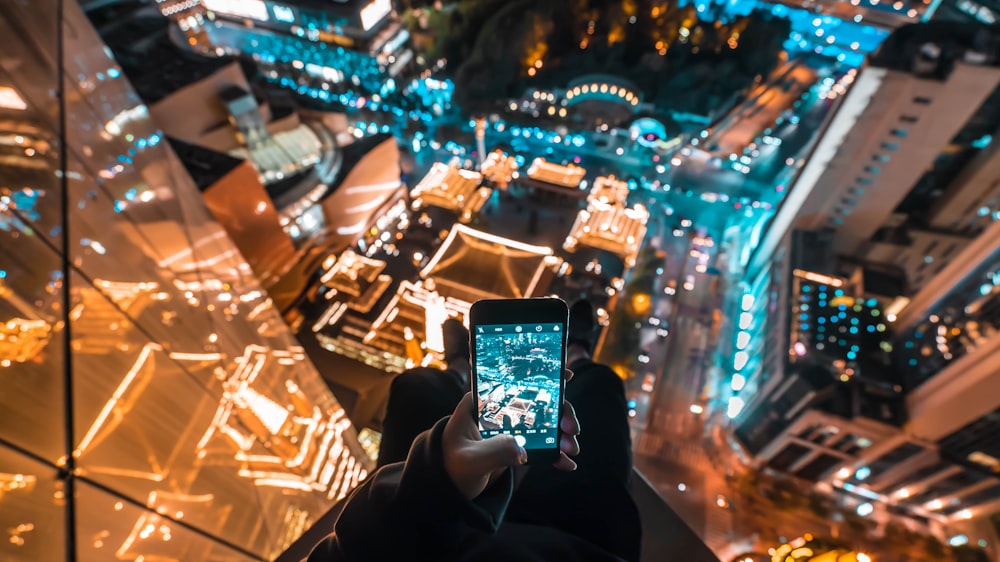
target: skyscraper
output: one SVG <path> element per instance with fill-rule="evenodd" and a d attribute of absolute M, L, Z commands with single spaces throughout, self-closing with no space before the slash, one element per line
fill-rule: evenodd
<path fill-rule="evenodd" d="M 1000 39 L 992 29 L 971 23 L 934 22 L 898 29 L 850 80 L 854 83 L 828 121 L 815 148 L 750 258 L 746 301 L 749 312 L 767 307 L 766 329 L 745 346 L 756 353 L 737 354 L 737 371 L 748 363 L 756 370 L 740 375 L 740 388 L 756 375 L 753 393 L 733 393 L 747 409 L 736 413 L 741 435 L 760 461 L 813 480 L 824 480 L 889 509 L 951 525 L 988 527 L 989 516 L 1000 511 L 1000 384 L 996 300 L 1000 292 L 1000 192 L 996 181 L 1000 157 L 993 139 L 1000 127 Z M 851 343 L 849 337 L 836 336 L 834 354 L 831 329 L 866 331 L 865 318 L 873 322 L 878 341 Z M 800 368 L 803 359 L 827 354 L 824 371 Z"/>
<path fill-rule="evenodd" d="M 0 77 L 0 382 L 0 525 L 12 534 L 0 546 L 0 557 L 13 560 L 63 559 L 70 550 L 78 560 L 150 558 L 239 560 L 275 557 L 364 476 L 370 465 L 344 412 L 298 346 L 237 248 L 203 205 L 199 191 L 75 2 L 17 0 L 0 6 L 4 61 Z"/>

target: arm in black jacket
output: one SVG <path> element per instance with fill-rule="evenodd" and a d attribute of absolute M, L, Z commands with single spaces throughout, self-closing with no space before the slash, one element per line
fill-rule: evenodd
<path fill-rule="evenodd" d="M 402 559 L 440 560 L 453 556 L 459 544 L 469 530 L 493 533 L 497 530 L 511 497 L 513 486 L 512 472 L 508 471 L 473 501 L 467 501 L 456 488 L 444 468 L 441 440 L 447 418 L 439 421 L 434 427 L 417 438 L 405 463 L 386 465 L 350 496 L 342 513 L 335 524 L 335 532 L 318 544 L 308 558 L 308 562 L 379 561 Z"/>

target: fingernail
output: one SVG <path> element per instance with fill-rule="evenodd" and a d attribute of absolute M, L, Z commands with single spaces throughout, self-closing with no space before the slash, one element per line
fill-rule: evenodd
<path fill-rule="evenodd" d="M 525 449 L 519 445 L 518 446 L 518 455 L 520 464 L 526 464 L 528 459 L 527 458 L 527 453 Z"/>

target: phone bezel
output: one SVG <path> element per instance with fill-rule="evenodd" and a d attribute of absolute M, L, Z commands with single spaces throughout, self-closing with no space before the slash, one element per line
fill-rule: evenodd
<path fill-rule="evenodd" d="M 472 306 L 469 314 L 471 367 L 470 379 L 474 401 L 472 415 L 478 426 L 478 405 L 479 401 L 476 356 L 477 325 L 544 323 L 561 323 L 562 353 L 560 359 L 560 395 L 557 410 L 557 419 L 562 420 L 566 381 L 565 377 L 567 337 L 569 310 L 567 305 L 562 299 L 547 297 L 542 298 L 508 299 L 492 299 L 476 301 Z M 559 446 L 562 436 L 561 424 L 557 424 L 555 447 L 528 449 L 528 464 L 546 464 L 556 462 L 559 458 Z"/>

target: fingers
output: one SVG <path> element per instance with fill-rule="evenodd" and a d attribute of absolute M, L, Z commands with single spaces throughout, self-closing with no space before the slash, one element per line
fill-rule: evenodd
<path fill-rule="evenodd" d="M 581 431 L 579 421 L 575 413 L 575 410 L 570 402 L 564 400 L 563 407 L 563 411 L 560 423 L 560 428 L 564 434 L 568 434 L 574 436 L 579 435 Z"/>
<path fill-rule="evenodd" d="M 567 472 L 576 470 L 577 464 L 564 452 L 560 450 L 560 456 L 559 460 L 552 465 L 557 469 L 562 470 Z"/>
<path fill-rule="evenodd" d="M 560 451 L 572 457 L 578 455 L 580 452 L 579 442 L 575 436 L 564 433 L 561 437 L 560 442 Z"/>
<path fill-rule="evenodd" d="M 512 466 L 521 465 L 527 463 L 527 453 L 525 449 L 517 444 L 513 436 L 507 435 L 499 435 L 482 441 L 476 445 L 476 454 L 484 465 L 490 471 L 502 469 Z"/>

